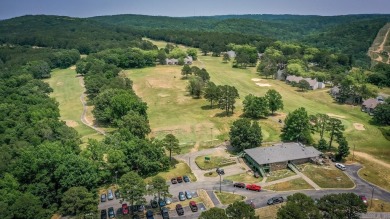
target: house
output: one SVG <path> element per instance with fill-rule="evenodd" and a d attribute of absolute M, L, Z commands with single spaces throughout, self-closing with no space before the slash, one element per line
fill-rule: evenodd
<path fill-rule="evenodd" d="M 362 104 L 362 108 L 360 109 L 364 112 L 368 113 L 369 115 L 373 115 L 375 109 L 378 105 L 383 103 L 383 99 L 382 97 L 378 97 L 376 98 L 372 98 L 365 100 Z"/>
<path fill-rule="evenodd" d="M 184 58 L 184 64 L 191 65 L 193 63 L 193 59 L 192 56 L 186 56 L 188 57 Z"/>
<path fill-rule="evenodd" d="M 256 172 L 260 172 L 263 176 L 265 172 L 270 172 L 275 170 L 284 169 L 291 165 L 306 163 L 319 158 L 322 153 L 313 147 L 311 146 L 307 147 L 300 143 L 289 142 L 291 143 L 279 143 L 272 146 L 266 147 L 260 147 L 249 149 L 244 150 L 244 158 L 250 167 Z"/>
<path fill-rule="evenodd" d="M 235 51 L 229 50 L 231 51 L 226 52 L 231 59 L 235 58 L 236 56 L 236 55 Z"/>
<path fill-rule="evenodd" d="M 299 76 L 289 75 L 286 78 L 286 82 L 289 83 L 293 82 L 295 83 L 299 83 L 299 81 L 304 80 L 306 80 L 310 85 L 310 87 L 312 90 L 321 89 L 325 88 L 325 84 L 322 82 L 318 82 L 317 79 L 305 78 Z"/>
<path fill-rule="evenodd" d="M 335 86 L 331 88 L 329 92 L 332 97 L 337 99 L 339 96 L 340 92 L 340 88 L 339 86 Z"/>
<path fill-rule="evenodd" d="M 169 65 L 177 65 L 178 63 L 178 59 L 173 59 L 175 58 L 169 59 L 167 57 L 166 62 L 166 64 Z"/>

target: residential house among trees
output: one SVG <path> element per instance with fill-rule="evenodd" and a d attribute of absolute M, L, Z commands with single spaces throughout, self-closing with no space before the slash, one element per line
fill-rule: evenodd
<path fill-rule="evenodd" d="M 272 146 L 266 147 L 260 147 L 249 149 L 244 150 L 244 157 L 248 164 L 255 172 L 259 172 L 264 176 L 266 172 L 270 172 L 276 170 L 284 169 L 291 165 L 306 163 L 316 159 L 320 156 L 321 152 L 311 146 L 307 147 L 300 143 L 291 142 L 289 143 L 279 143 Z"/>
<path fill-rule="evenodd" d="M 312 90 L 321 89 L 325 88 L 325 84 L 322 82 L 318 82 L 317 79 L 305 78 L 298 76 L 290 75 L 286 77 L 286 82 L 289 83 L 294 83 L 298 84 L 301 80 L 303 80 L 307 81 L 310 85 L 310 87 Z"/>
<path fill-rule="evenodd" d="M 168 65 L 178 65 L 179 63 L 179 59 L 174 59 L 176 58 L 169 59 L 167 58 L 165 63 Z M 184 60 L 184 64 L 191 65 L 193 61 L 193 58 L 190 56 L 188 56 L 183 59 Z"/>
<path fill-rule="evenodd" d="M 235 59 L 236 55 L 235 51 L 229 50 L 231 51 L 226 52 L 232 60 L 234 57 Z"/>
<path fill-rule="evenodd" d="M 378 97 L 376 98 L 372 98 L 365 100 L 362 104 L 362 111 L 368 113 L 369 115 L 373 115 L 375 109 L 378 105 L 383 103 L 383 99 L 382 97 Z"/>

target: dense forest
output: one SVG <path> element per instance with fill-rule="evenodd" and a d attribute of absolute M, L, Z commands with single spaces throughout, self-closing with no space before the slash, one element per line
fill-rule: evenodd
<path fill-rule="evenodd" d="M 67 207 L 68 195 L 75 191 L 83 191 L 89 199 L 78 212 L 88 213 L 97 209 L 96 189 L 111 182 L 116 172 L 119 177 L 131 171 L 143 177 L 150 176 L 168 168 L 170 164 L 162 141 L 146 138 L 150 131 L 146 104 L 132 90 L 132 81 L 120 75 L 122 69 L 150 67 L 179 51 L 171 45 L 159 50 L 150 42 L 141 39 L 144 36 L 200 48 L 203 53 L 219 56 L 230 48 L 238 52 L 234 67 L 257 66 L 259 53 L 264 53 L 257 71 L 268 78 L 277 69 L 282 69 L 289 73 L 331 81 L 347 88 L 356 87 L 353 94 L 358 101 L 373 94 L 367 82 L 382 86 L 389 86 L 389 65 L 381 64 L 369 69 L 369 59 L 365 54 L 377 31 L 389 20 L 389 16 L 375 15 L 339 16 L 338 17 L 253 15 L 177 18 L 130 15 L 120 15 L 85 19 L 55 16 L 26 16 L 0 21 L 0 133 L 0 218 L 49 218 L 52 213 L 76 214 Z M 48 78 L 55 67 L 63 69 L 75 65 L 77 73 L 84 76 L 86 90 L 90 103 L 95 106 L 94 115 L 99 122 L 116 128 L 102 142 L 90 141 L 84 151 L 79 148 L 81 142 L 77 132 L 61 121 L 57 101 L 49 96 L 52 89 L 39 79 Z M 364 68 L 350 71 L 354 66 L 360 66 Z M 86 53 L 87 57 L 81 58 Z"/>

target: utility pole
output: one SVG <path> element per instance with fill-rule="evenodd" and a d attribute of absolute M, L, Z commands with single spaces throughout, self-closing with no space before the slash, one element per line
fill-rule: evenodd
<path fill-rule="evenodd" d="M 214 128 L 210 128 L 211 130 L 211 146 L 213 143 L 213 131 L 212 133 L 213 129 Z"/>
<path fill-rule="evenodd" d="M 372 189 L 372 194 L 371 198 L 370 209 L 372 208 L 373 197 L 374 191 L 374 186 L 371 185 Z"/>
<path fill-rule="evenodd" d="M 220 195 L 221 193 L 221 173 L 219 173 L 220 179 L 220 190 L 219 188 L 220 191 Z"/>

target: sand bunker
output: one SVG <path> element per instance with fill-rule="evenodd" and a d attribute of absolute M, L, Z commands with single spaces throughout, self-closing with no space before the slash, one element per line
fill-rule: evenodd
<path fill-rule="evenodd" d="M 56 86 L 62 86 L 63 84 L 63 82 L 58 82 L 57 81 Z"/>
<path fill-rule="evenodd" d="M 360 131 L 365 130 L 364 125 L 360 123 L 353 123 L 353 125 L 355 129 Z"/>
<path fill-rule="evenodd" d="M 75 127 L 79 125 L 76 121 L 72 120 L 65 120 L 67 126 L 70 127 Z"/>
<path fill-rule="evenodd" d="M 75 70 L 76 68 L 76 66 L 74 65 L 70 67 L 71 70 Z"/>
<path fill-rule="evenodd" d="M 343 116 L 330 113 L 327 113 L 328 116 L 338 118 L 342 118 L 343 119 L 347 117 Z"/>
<path fill-rule="evenodd" d="M 257 82 L 263 80 L 258 78 L 253 78 L 250 80 Z"/>
<path fill-rule="evenodd" d="M 261 87 L 268 87 L 272 86 L 269 84 L 257 83 L 255 84 Z"/>
<path fill-rule="evenodd" d="M 159 93 L 158 96 L 164 98 L 165 97 L 169 97 L 171 95 L 167 94 L 163 94 Z"/>

